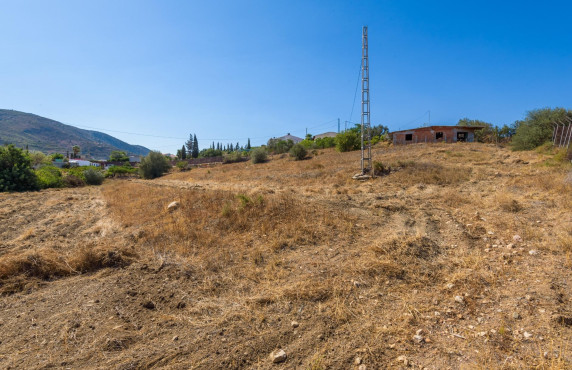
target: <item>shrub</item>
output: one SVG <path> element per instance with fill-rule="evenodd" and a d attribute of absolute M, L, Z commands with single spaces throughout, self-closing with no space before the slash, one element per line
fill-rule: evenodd
<path fill-rule="evenodd" d="M 89 185 L 100 185 L 102 184 L 104 179 L 104 175 L 99 170 L 92 168 L 89 169 L 84 171 L 85 182 Z"/>
<path fill-rule="evenodd" d="M 0 147 L 0 192 L 5 191 L 16 191 L 37 190 L 39 186 L 36 175 L 31 168 L 31 159 L 24 151 L 11 145 Z"/>
<path fill-rule="evenodd" d="M 114 177 L 117 175 L 121 176 L 125 175 L 137 173 L 137 169 L 128 165 L 124 165 L 126 166 L 113 166 L 108 169 L 105 174 L 105 177 Z"/>
<path fill-rule="evenodd" d="M 191 166 L 189 162 L 185 161 L 179 161 L 176 163 L 176 167 L 181 171 L 186 171 L 191 169 Z"/>
<path fill-rule="evenodd" d="M 256 148 L 251 151 L 251 157 L 252 163 L 256 164 L 259 163 L 264 163 L 267 159 L 267 153 L 265 149 L 263 148 Z"/>
<path fill-rule="evenodd" d="M 306 147 L 301 144 L 296 144 L 291 148 L 289 152 L 290 156 L 294 158 L 296 160 L 302 160 L 306 157 L 307 153 Z"/>
<path fill-rule="evenodd" d="M 360 149 L 361 145 L 361 139 L 358 133 L 349 129 L 347 132 L 341 133 L 336 136 L 336 149 L 341 152 L 345 152 Z"/>
<path fill-rule="evenodd" d="M 171 166 L 165 157 L 159 152 L 155 151 L 151 151 L 141 162 L 139 169 L 141 176 L 146 179 L 151 179 L 162 176 L 164 174 L 169 170 Z"/>
<path fill-rule="evenodd" d="M 223 163 L 235 163 L 240 162 L 244 160 L 244 157 L 242 156 L 242 152 L 238 151 L 234 151 L 224 156 L 223 161 Z"/>
<path fill-rule="evenodd" d="M 387 175 L 390 174 L 391 170 L 391 166 L 387 165 L 384 164 L 384 163 L 376 161 L 374 161 L 373 165 L 374 175 L 379 176 Z"/>
<path fill-rule="evenodd" d="M 326 137 L 322 138 L 319 138 L 315 140 L 315 146 L 318 148 L 322 149 L 334 147 L 336 145 L 336 141 L 334 137 Z"/>
<path fill-rule="evenodd" d="M 80 187 L 85 186 L 85 181 L 81 178 L 75 175 L 71 174 L 67 174 L 63 179 L 63 183 L 65 187 Z"/>
<path fill-rule="evenodd" d="M 57 167 L 51 166 L 44 166 L 35 171 L 38 179 L 39 185 L 42 189 L 51 188 L 59 188 L 64 186 L 63 178 L 61 171 Z"/>

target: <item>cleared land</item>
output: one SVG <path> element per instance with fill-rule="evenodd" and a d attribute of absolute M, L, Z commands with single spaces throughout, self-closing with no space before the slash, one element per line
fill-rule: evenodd
<path fill-rule="evenodd" d="M 311 368 L 406 368 L 569 368 L 572 364 L 572 211 L 572 179 L 569 167 L 536 152 L 512 152 L 504 148 L 478 144 L 434 145 L 375 148 L 375 159 L 394 166 L 394 173 L 371 181 L 357 182 L 350 179 L 359 165 L 359 152 L 340 154 L 328 149 L 311 159 L 298 162 L 276 157 L 264 164 L 239 163 L 176 173 L 153 181 L 117 180 L 95 187 L 0 195 L 0 368 L 22 368 Z M 285 362 L 273 365 L 270 352 L 281 348 L 288 354 Z M 171 212 L 165 208 L 174 200 L 181 205 Z"/>

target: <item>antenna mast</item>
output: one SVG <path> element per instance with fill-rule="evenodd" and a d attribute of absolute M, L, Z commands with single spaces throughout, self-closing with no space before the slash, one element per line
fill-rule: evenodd
<path fill-rule="evenodd" d="M 364 26 L 362 32 L 362 66 L 361 70 L 362 78 L 362 104 L 361 127 L 361 176 L 368 175 L 373 176 L 372 169 L 371 146 L 371 134 L 370 111 L 369 79 L 368 41 L 368 30 L 367 26 Z"/>

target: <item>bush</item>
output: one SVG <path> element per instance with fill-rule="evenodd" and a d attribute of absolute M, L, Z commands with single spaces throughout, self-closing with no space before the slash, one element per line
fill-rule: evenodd
<path fill-rule="evenodd" d="M 291 148 L 289 152 L 290 156 L 294 158 L 296 160 L 302 160 L 306 157 L 307 153 L 306 147 L 301 144 L 296 144 Z"/>
<path fill-rule="evenodd" d="M 86 185 L 84 180 L 81 178 L 75 175 L 71 174 L 67 174 L 63 179 L 63 183 L 65 187 L 81 187 Z"/>
<path fill-rule="evenodd" d="M 133 174 L 137 172 L 137 169 L 129 165 L 125 165 L 123 166 L 113 166 L 108 169 L 105 174 L 105 177 L 114 177 L 117 175 L 121 176 L 124 175 Z"/>
<path fill-rule="evenodd" d="M 256 164 L 259 163 L 264 163 L 267 159 L 267 153 L 265 149 L 263 148 L 256 148 L 251 151 L 251 157 L 252 163 Z"/>
<path fill-rule="evenodd" d="M 35 171 L 38 179 L 39 186 L 44 189 L 49 188 L 59 188 L 64 186 L 63 178 L 61 171 L 57 167 L 51 166 L 44 166 Z"/>
<path fill-rule="evenodd" d="M 181 171 L 186 171 L 191 170 L 191 166 L 189 162 L 182 160 L 184 161 L 179 161 L 176 163 L 176 167 Z"/>
<path fill-rule="evenodd" d="M 344 152 L 361 149 L 361 139 L 358 133 L 349 129 L 347 132 L 341 133 L 336 136 L 336 149 L 341 152 Z"/>
<path fill-rule="evenodd" d="M 224 156 L 223 161 L 223 163 L 235 163 L 240 162 L 244 160 L 244 158 L 241 151 L 234 151 Z"/>
<path fill-rule="evenodd" d="M 289 152 L 290 148 L 294 145 L 294 142 L 290 139 L 286 140 L 274 139 L 270 139 L 267 144 L 267 147 L 269 151 L 275 154 L 280 154 Z"/>
<path fill-rule="evenodd" d="M 139 170 L 141 176 L 146 179 L 151 179 L 159 177 L 166 173 L 171 167 L 171 166 L 165 157 L 159 152 L 155 151 L 151 151 L 147 156 L 143 158 L 140 165 Z"/>
<path fill-rule="evenodd" d="M 565 117 L 572 118 L 572 112 L 563 108 L 557 108 L 553 109 L 547 108 L 535 110 L 528 112 L 526 118 L 522 121 L 515 122 L 516 132 L 512 138 L 513 150 L 531 150 L 547 142 L 551 141 L 554 128 L 553 124 L 558 121 L 563 122 L 567 122 Z"/>
<path fill-rule="evenodd" d="M 89 185 L 100 185 L 102 184 L 104 179 L 104 175 L 99 170 L 92 168 L 89 169 L 84 171 L 85 182 Z"/>
<path fill-rule="evenodd" d="M 5 191 L 16 191 L 37 190 L 39 187 L 37 176 L 31 168 L 31 159 L 24 151 L 11 145 L 0 147 L 0 192 Z"/>
<path fill-rule="evenodd" d="M 318 148 L 322 149 L 334 147 L 336 145 L 336 141 L 334 137 L 326 137 L 322 138 L 319 138 L 315 140 L 315 146 Z"/>
<path fill-rule="evenodd" d="M 391 168 L 389 165 L 385 165 L 384 163 L 376 161 L 374 161 L 373 165 L 374 175 L 377 176 L 381 176 L 390 174 L 391 170 Z"/>

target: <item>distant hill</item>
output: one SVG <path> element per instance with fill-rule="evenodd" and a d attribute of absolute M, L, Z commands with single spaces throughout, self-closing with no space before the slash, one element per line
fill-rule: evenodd
<path fill-rule="evenodd" d="M 150 150 L 142 146 L 129 144 L 107 134 L 96 131 L 85 130 L 32 114 L 11 110 L 0 109 L 0 145 L 11 144 L 22 148 L 27 145 L 29 150 L 37 150 L 46 153 L 53 153 L 58 152 L 64 154 L 71 151 L 72 146 L 77 145 L 81 148 L 81 156 L 96 159 L 107 159 L 113 150 L 121 150 L 133 155 L 147 155 Z"/>

